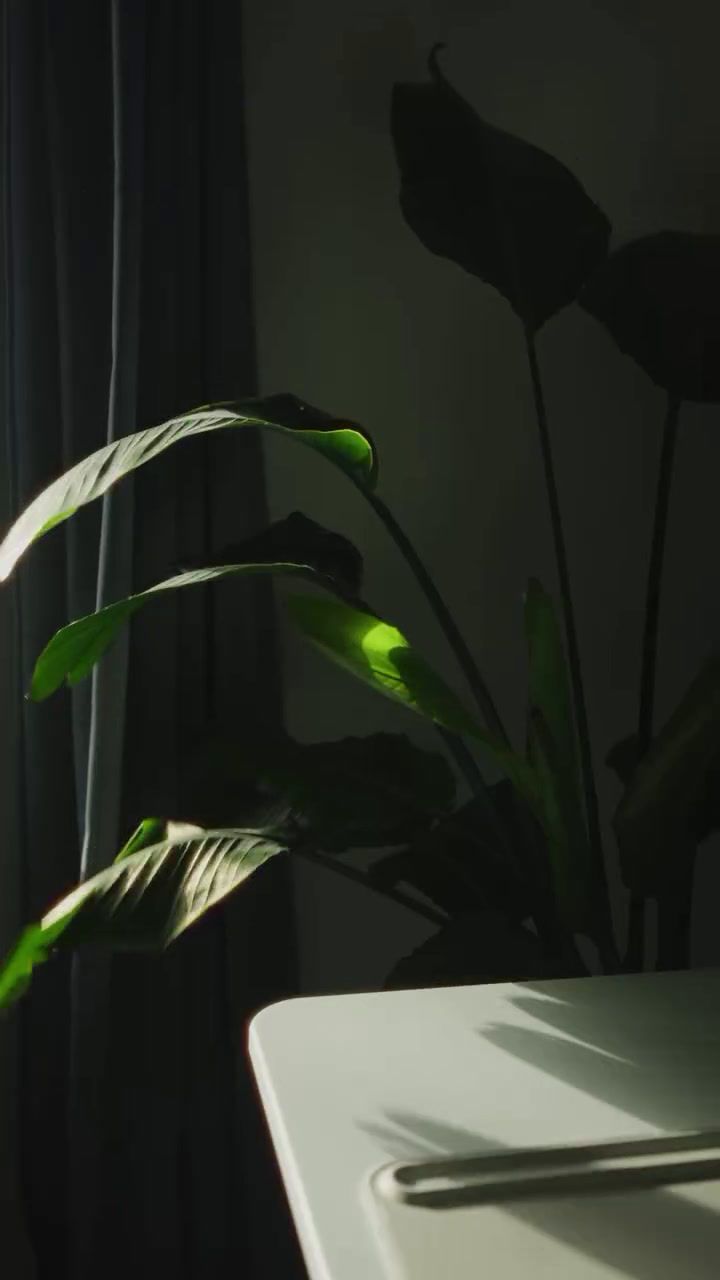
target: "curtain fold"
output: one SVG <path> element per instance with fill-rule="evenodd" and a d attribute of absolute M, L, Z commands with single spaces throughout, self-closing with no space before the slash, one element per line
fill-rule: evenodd
<path fill-rule="evenodd" d="M 92 449 L 194 404 L 253 394 L 254 368 L 239 5 L 224 0 L 3 0 L 3 199 L 2 236 L 4 429 L 0 472 L 3 525 L 53 476 Z M 156 1264 L 185 1277 L 296 1275 L 297 1256 L 244 1057 L 244 1026 L 255 1008 L 295 990 L 294 935 L 289 871 L 276 859 L 236 899 L 160 957 L 82 955 L 45 966 L 15 1017 L 0 1060 L 6 1112 L 15 1113 L 7 1091 L 17 1088 L 16 1160 L 0 1171 L 16 1194 L 39 1278 L 120 1277 Z M 243 735 L 259 724 L 279 725 L 282 705 L 270 588 L 258 581 L 181 593 L 146 611 L 85 684 L 38 706 L 20 702 L 36 655 L 55 629 L 69 619 L 167 575 L 187 556 L 207 556 L 261 527 L 267 517 L 260 441 L 248 432 L 183 444 L 38 544 L 0 598 L 0 650 L 3 656 L 0 813 L 6 850 L 2 941 L 78 878 L 107 863 L 136 821 L 150 812 L 191 820 L 208 817 L 202 779 L 192 768 L 195 748 L 210 732 Z"/>

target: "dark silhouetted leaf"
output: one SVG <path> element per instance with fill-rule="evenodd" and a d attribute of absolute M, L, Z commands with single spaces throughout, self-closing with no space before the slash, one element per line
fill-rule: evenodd
<path fill-rule="evenodd" d="M 456 778 L 444 755 L 419 748 L 402 734 L 379 733 L 319 743 L 301 743 L 270 725 L 249 719 L 238 732 L 225 725 L 195 744 L 183 766 L 184 807 L 194 820 L 206 826 L 213 815 L 224 826 L 256 826 L 272 819 L 273 830 L 288 821 L 310 847 L 332 853 L 359 848 L 386 848 L 410 840 L 453 808 Z"/>
<path fill-rule="evenodd" d="M 338 741 L 309 744 L 288 742 L 256 762 L 258 783 L 284 800 L 307 840 L 317 847 L 332 853 L 354 848 L 386 847 L 411 839 L 452 807 L 455 793 L 455 777 L 445 757 L 419 748 L 401 734 L 377 733 L 364 738 L 349 737 Z"/>
<path fill-rule="evenodd" d="M 448 82 L 438 65 L 436 47 L 429 58 L 430 83 L 395 85 L 392 104 L 392 132 L 401 178 L 400 206 L 410 227 L 429 250 L 452 261 L 496 288 L 509 302 L 524 324 L 533 331 L 574 299 L 606 253 L 611 224 L 568 169 L 548 153 L 483 121 Z"/>
<path fill-rule="evenodd" d="M 290 848 L 286 841 L 261 830 L 205 830 L 185 824 L 168 824 L 167 839 L 127 854 L 120 859 L 70 892 L 45 915 L 39 924 L 26 928 L 16 945 L 0 967 L 0 1007 L 11 1003 L 25 991 L 35 966 L 47 959 L 52 950 L 89 944 L 105 945 L 114 949 L 146 949 L 166 946 L 210 909 L 224 899 L 269 858 Z"/>
<path fill-rule="evenodd" d="M 295 511 L 258 533 L 239 542 L 225 546 L 212 557 L 220 564 L 290 562 L 309 565 L 335 582 L 349 595 L 355 596 L 360 592 L 363 576 L 363 560 L 360 552 L 348 538 L 322 526 L 299 511 Z M 207 559 L 186 561 L 178 568 L 187 569 L 203 567 Z"/>
<path fill-rule="evenodd" d="M 278 395 L 261 399 L 205 406 L 156 426 L 122 438 L 88 456 L 46 488 L 26 509 L 11 528 L 0 546 L 0 581 L 7 578 L 22 555 L 33 542 L 63 521 L 71 517 L 78 508 L 100 497 L 125 476 L 185 439 L 221 429 L 250 427 L 262 428 L 285 435 L 323 455 L 363 489 L 373 489 L 377 478 L 377 457 L 369 437 L 357 425 L 336 419 L 290 395 Z"/>
<path fill-rule="evenodd" d="M 678 399 L 705 402 L 720 402 L 720 235 L 671 231 L 649 235 L 625 245 L 612 254 L 587 285 L 580 300 L 584 308 L 607 328 L 622 352 L 633 358 L 655 383 Z"/>
<path fill-rule="evenodd" d="M 614 820 L 624 879 L 634 893 L 655 895 L 673 881 L 679 860 L 688 858 L 717 815 L 717 802 L 712 792 L 720 761 L 720 659 L 713 659 L 706 665 L 690 687 L 676 711 L 654 740 L 648 753 L 638 765 L 620 802 Z"/>
<path fill-rule="evenodd" d="M 504 981 L 521 981 L 551 976 L 540 942 L 535 934 L 521 925 L 510 923 L 503 914 L 491 910 L 461 916 L 451 921 L 394 967 L 385 984 L 388 989 L 420 988 Z"/>
<path fill-rule="evenodd" d="M 714 763 L 710 762 L 698 795 L 697 801 L 689 812 L 688 817 L 693 835 L 698 844 L 720 827 L 720 757 Z M 638 763 L 637 754 L 638 734 L 632 734 L 616 743 L 607 755 L 606 762 L 613 770 L 625 789 L 630 786 Z"/>
<path fill-rule="evenodd" d="M 517 870 L 535 854 L 521 843 L 520 833 L 514 830 L 512 819 L 517 816 L 515 793 L 510 783 L 504 780 L 488 788 L 490 799 L 504 819 L 504 828 L 511 833 L 514 860 L 507 858 L 505 849 L 498 843 L 496 828 L 487 822 L 486 803 L 473 798 L 460 808 L 418 835 L 409 847 L 390 853 L 373 864 L 367 875 L 378 889 L 392 888 L 402 883 L 411 885 L 450 914 L 466 913 L 472 903 L 477 908 L 499 908 L 512 919 L 522 920 L 532 912 L 532 894 L 528 880 Z"/>

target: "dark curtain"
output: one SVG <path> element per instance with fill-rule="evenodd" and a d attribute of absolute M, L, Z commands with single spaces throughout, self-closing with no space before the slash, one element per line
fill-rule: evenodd
<path fill-rule="evenodd" d="M 197 404 L 252 394 L 255 388 L 242 83 L 242 34 L 237 0 L 4 0 L 2 7 L 2 378 L 1 513 L 4 524 L 59 472 L 101 444 Z M 253 1010 L 294 990 L 293 918 L 287 869 L 276 859 L 231 902 L 160 957 L 83 955 L 47 964 L 3 1034 L 0 1081 L 8 1140 L 0 1181 L 18 1275 L 63 1280 L 150 1274 L 158 1264 L 177 1278 L 295 1276 L 295 1248 L 245 1059 L 245 1027 Z M 4 849 L 1 942 L 78 879 L 108 863 L 139 818 L 150 813 L 210 821 L 211 784 L 195 762 L 208 733 L 241 736 L 282 719 L 270 588 L 253 583 L 178 593 L 141 617 L 86 684 L 37 706 L 21 702 L 35 656 L 63 622 L 168 575 L 189 556 L 211 563 L 224 544 L 256 531 L 267 520 L 260 441 L 247 433 L 229 433 L 181 445 L 41 542 L 0 595 L 1 818 Z"/>

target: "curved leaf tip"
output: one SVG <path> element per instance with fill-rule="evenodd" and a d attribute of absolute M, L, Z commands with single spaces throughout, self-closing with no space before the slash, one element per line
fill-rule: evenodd
<path fill-rule="evenodd" d="M 328 590 L 342 591 L 343 587 L 328 574 L 307 563 L 261 561 L 215 566 L 182 572 L 124 600 L 113 603 L 94 613 L 75 620 L 58 631 L 50 640 L 36 661 L 31 683 L 30 696 L 33 701 L 45 700 L 65 683 L 72 686 L 84 679 L 116 639 L 124 626 L 142 607 L 176 589 L 205 584 L 228 577 L 275 575 L 307 578 Z M 322 550 L 328 566 L 332 555 L 337 560 L 345 547 L 333 544 Z M 261 542 L 256 539 L 256 551 Z"/>
<path fill-rule="evenodd" d="M 289 849 L 287 841 L 261 829 L 233 829 L 208 830 L 182 823 L 167 823 L 165 839 L 146 846 L 145 841 L 158 833 L 159 820 L 151 819 L 140 825 L 117 860 L 87 881 L 82 882 L 47 912 L 40 922 L 25 929 L 13 949 L 0 966 L 0 1007 L 10 1005 L 25 992 L 34 968 L 45 961 L 55 948 L 72 948 L 86 944 L 102 945 L 115 949 L 159 948 L 169 945 L 207 911 L 218 904 L 270 858 Z"/>
<path fill-rule="evenodd" d="M 158 456 L 171 446 L 186 439 L 220 429 L 245 427 L 264 428 L 282 433 L 321 454 L 341 470 L 361 488 L 372 489 L 377 481 L 378 465 L 376 451 L 370 437 L 356 424 L 335 418 L 289 395 L 207 406 L 112 442 L 82 460 L 41 492 L 17 519 L 0 545 L 0 581 L 5 580 L 31 544 L 86 504 L 101 497 L 128 474 Z"/>
<path fill-rule="evenodd" d="M 443 46 L 436 43 L 428 57 L 429 82 L 393 86 L 391 128 L 401 179 L 400 205 L 406 222 L 429 251 L 449 259 L 496 289 L 506 298 L 527 329 L 534 331 L 577 297 L 584 283 L 607 254 L 611 223 L 567 167 L 544 150 L 483 120 L 447 80 L 437 57 Z"/>
<path fill-rule="evenodd" d="M 361 587 L 363 568 L 362 555 L 347 538 L 323 527 L 298 511 L 259 532 L 222 550 L 220 554 L 223 563 L 212 566 L 189 566 L 171 578 L 68 624 L 54 635 L 37 659 L 31 683 L 30 698 L 39 701 L 49 696 L 65 682 L 72 685 L 87 676 L 131 617 L 148 602 L 162 598 L 169 591 L 195 585 L 203 585 L 226 577 L 269 575 L 303 577 L 343 597 L 355 598 Z"/>

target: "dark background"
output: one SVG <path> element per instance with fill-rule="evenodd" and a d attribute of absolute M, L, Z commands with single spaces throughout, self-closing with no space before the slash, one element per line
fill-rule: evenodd
<path fill-rule="evenodd" d="M 442 586 L 516 736 L 521 731 L 525 684 L 521 596 L 530 573 L 555 590 L 556 582 L 528 376 L 517 322 L 500 295 L 423 248 L 401 219 L 388 121 L 392 81 L 423 78 L 425 56 L 436 39 L 448 42 L 442 63 L 450 79 L 485 118 L 538 144 L 566 162 L 613 221 L 613 245 L 664 228 L 720 232 L 720 111 L 716 63 L 720 22 L 711 0 L 487 0 L 473 4 L 447 0 L 269 0 L 244 5 L 255 289 L 261 391 L 289 387 L 311 401 L 364 422 L 379 442 L 383 494 L 400 516 Z M 636 712 L 640 628 L 664 397 L 576 306 L 549 322 L 540 339 L 576 599 L 596 758 L 631 728 Z M 685 408 L 672 499 L 659 664 L 658 717 L 662 722 L 720 634 L 717 574 L 720 408 Z M 343 481 L 315 460 L 271 443 L 268 458 L 271 510 L 278 516 L 296 505 L 355 539 L 367 555 L 367 598 L 395 619 L 454 680 L 456 674 L 424 601 L 373 515 Z M 304 983 L 313 991 L 380 982 L 390 962 L 426 925 L 321 871 L 302 869 L 298 890 Z M 434 735 L 288 638 L 286 644 L 289 728 L 314 739 L 385 727 L 409 731 L 434 749 Z M 716 846 L 701 850 L 696 894 L 695 963 L 718 961 Z M 618 791 L 613 776 L 600 764 L 600 796 L 607 821 Z"/>
<path fill-rule="evenodd" d="M 521 595 L 531 574 L 557 589 L 526 361 L 516 320 L 500 296 L 423 248 L 402 221 L 388 124 L 392 83 L 425 76 L 424 59 L 435 40 L 447 41 L 443 64 L 451 81 L 487 119 L 547 149 L 570 167 L 613 221 L 615 245 L 661 228 L 720 232 L 720 187 L 717 55 L 720 20 L 711 0 L 502 0 L 463 4 L 450 0 L 249 0 L 211 5 L 243 21 L 243 33 L 206 57 L 176 15 L 201 12 L 195 3 L 148 0 L 147 13 L 184 43 L 188 76 L 179 72 L 176 45 L 157 39 L 177 94 L 167 117 L 181 156 L 189 148 L 202 171 L 215 152 L 183 125 L 201 79 L 232 134 L 217 195 L 153 135 L 159 161 L 143 170 L 149 195 L 210 251 L 199 269 L 159 216 L 144 228 L 153 251 L 144 264 L 172 281 L 173 342 L 161 308 L 146 310 L 146 406 L 150 421 L 176 387 L 184 405 L 211 394 L 219 399 L 249 390 L 248 286 L 231 257 L 244 249 L 241 213 L 230 230 L 214 221 L 244 182 L 242 123 L 245 109 L 259 392 L 286 391 L 366 424 L 380 447 L 382 494 L 407 527 L 473 646 L 515 739 L 521 741 L 526 684 Z M 572 567 L 608 849 L 614 853 L 609 821 L 618 787 L 601 758 L 635 721 L 641 617 L 664 399 L 590 317 L 574 306 L 549 323 L 539 338 Z M 663 720 L 720 636 L 717 574 L 720 408 L 684 408 L 672 503 L 659 663 L 658 718 Z M 308 453 L 270 440 L 266 447 L 271 517 L 297 508 L 350 536 L 367 556 L 367 599 L 396 622 L 464 693 L 429 610 L 373 515 L 342 477 Z M 394 906 L 313 867 L 295 872 L 301 987 L 307 992 L 373 987 L 428 926 Z M 307 740 L 393 728 L 436 750 L 435 734 L 282 634 L 288 729 Z M 269 1273 L 257 1178 L 241 1202 L 233 1200 L 214 1154 L 225 1147 L 227 1092 L 204 1090 L 201 1108 L 179 1104 L 168 1126 L 200 1117 L 191 1166 L 209 1202 L 219 1181 L 237 1236 L 255 1219 L 259 1270 Z M 105 1198 L 116 1268 L 135 1239 L 124 1227 L 130 1202 L 169 1203 L 165 1225 L 191 1275 L 193 1221 L 178 1231 L 164 1162 L 173 1165 L 173 1149 L 159 1141 L 141 1180 L 114 1161 L 124 1200 Z M 274 963 L 293 962 L 274 903 L 266 917 L 253 896 L 238 898 L 255 923 L 230 959 L 232 978 L 263 1001 Z M 12 1233 L 21 1231 L 15 1160 L 18 1080 L 10 1027 L 0 1029 L 0 1207 Z M 695 904 L 694 963 L 718 963 L 717 841 L 701 851 Z M 141 1059 L 166 1086 L 150 1015 L 147 1037 L 116 1021 L 134 1071 L 114 1065 L 132 1104 Z M 225 347 L 213 330 L 199 352 L 200 306 L 187 298 L 212 280 L 222 283 Z M 42 1130 L 44 1145 L 26 1139 L 26 1166 L 40 1182 L 67 1179 L 63 1150 Z M 65 1098 L 51 1093 L 65 1060 L 57 1050 L 32 1059 L 47 1082 L 39 1100 L 61 1127 Z M 0 715 L 17 696 L 8 618 L 0 618 Z M 150 1145 L 142 1109 L 129 1127 L 107 1091 L 112 1124 L 135 1159 Z M 194 973 L 201 1009 L 207 1005 L 194 952 L 208 944 L 206 930 L 177 963 L 176 979 Z M 10 935 L 24 918 L 13 891 L 0 901 L 0 933 Z M 17 752 L 15 733 L 0 734 L 0 772 L 10 775 Z M 196 1030 L 188 1020 L 177 1064 L 188 1081 L 197 1064 L 187 1049 Z M 134 655 L 150 671 L 154 652 L 138 627 Z M 210 237 L 196 236 L 191 218 L 200 192 Z M 0 831 L 13 822 L 9 787 L 0 788 Z M 81 114 L 91 83 L 80 73 L 71 83 Z M 198 1194 L 187 1194 L 204 1231 L 215 1230 Z M 242 45 L 245 88 L 225 70 Z M 155 74 L 147 102 L 163 105 L 167 88 Z M 259 1145 L 254 1134 L 241 1148 L 253 1174 Z M 11 519 L 4 474 L 0 486 L 0 527 Z M 39 375 L 27 380 L 39 402 L 53 392 Z M 193 531 L 184 504 L 168 533 Z M 233 482 L 233 471 L 221 469 L 208 495 Z M 175 1006 L 155 1000 L 148 985 L 146 1007 L 175 1014 Z M 66 23 L 69 7 L 33 4 Z M 625 897 L 614 875 L 614 894 L 621 924 Z M 253 515 L 243 496 L 232 492 L 240 515 Z M 166 679 L 165 710 L 179 706 Z M 235 660 L 236 634 L 220 627 Z M 245 1021 L 239 1012 L 230 1022 L 240 1040 Z M 49 824 L 57 819 L 37 806 L 32 816 Z M 198 1233 L 196 1254 L 203 1269 L 205 1238 Z M 35 157 L 43 183 L 53 170 Z M 78 841 L 62 824 L 73 858 Z M 270 958 L 246 941 L 262 938 Z M 178 651 L 192 669 L 195 650 Z M 222 1140 L 204 1142 L 213 1124 Z M 163 193 L 181 187 L 182 202 Z M 127 0 L 126 15 L 143 9 Z"/>

